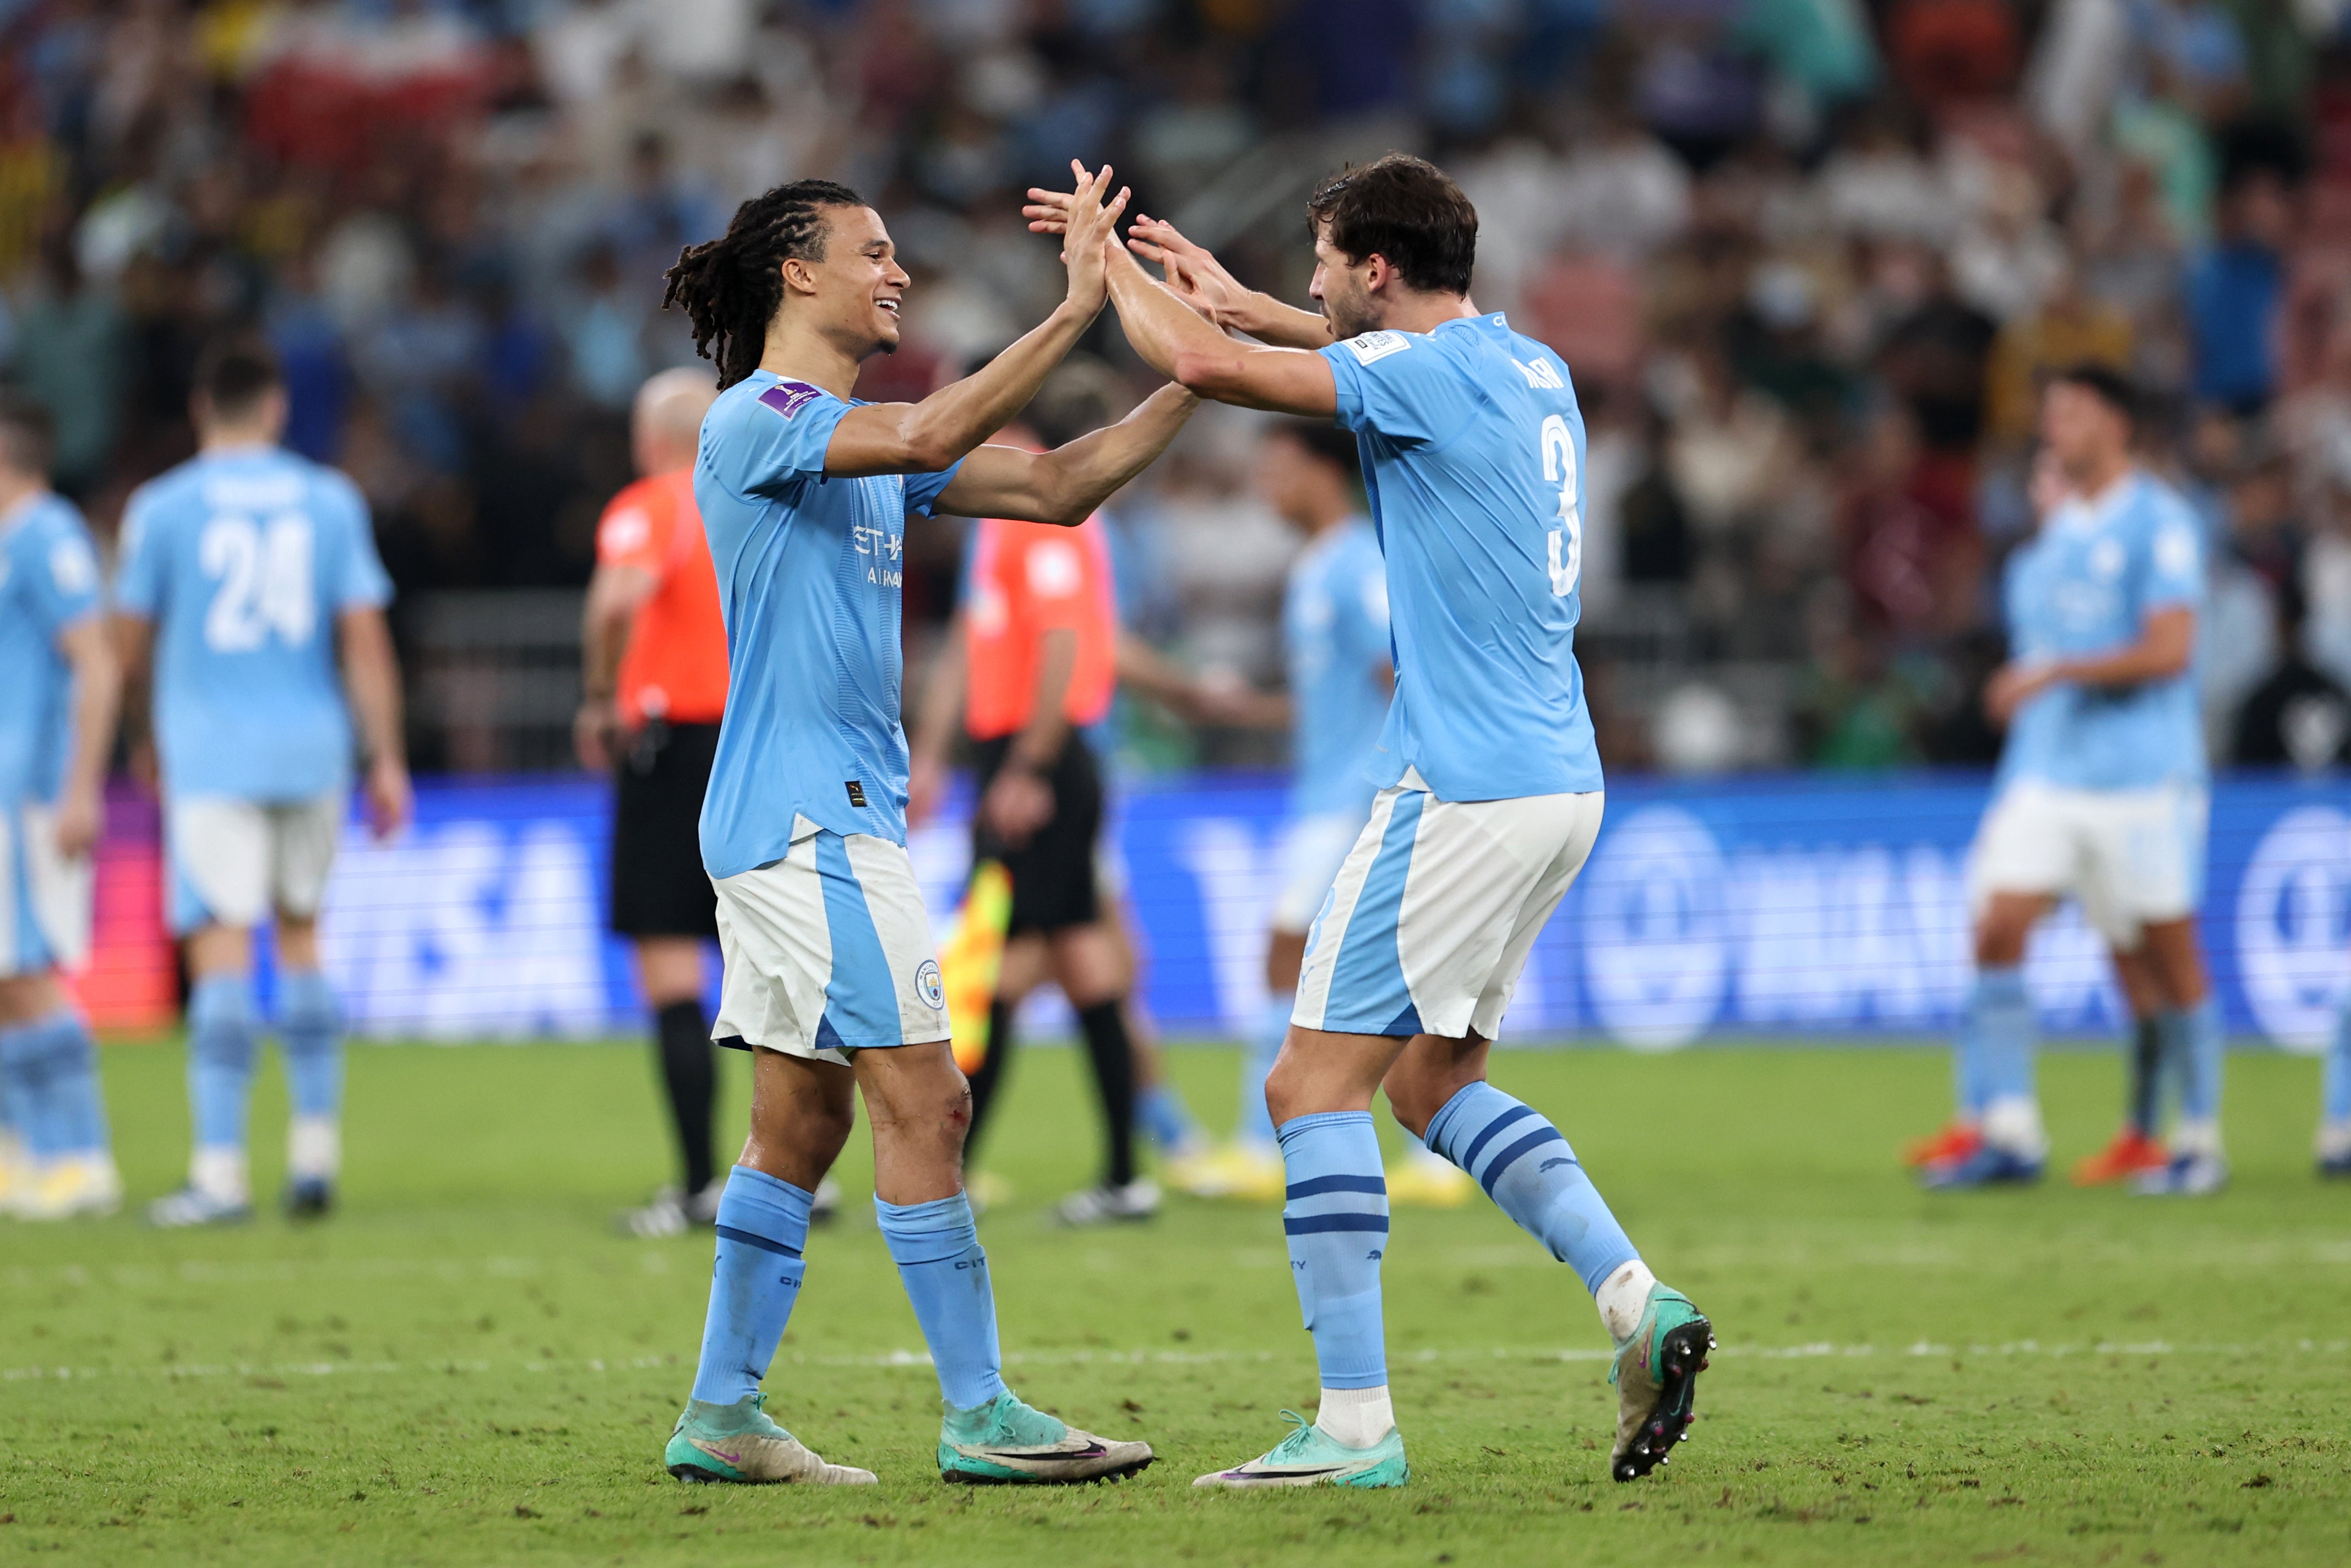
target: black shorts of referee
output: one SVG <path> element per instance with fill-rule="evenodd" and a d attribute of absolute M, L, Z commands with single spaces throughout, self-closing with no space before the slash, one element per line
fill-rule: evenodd
<path fill-rule="evenodd" d="M 611 865 L 611 928 L 626 937 L 716 937 L 715 891 L 705 870 L 699 843 L 698 822 L 711 772 L 720 727 L 716 723 L 666 723 L 656 718 L 621 740 Z"/>
<path fill-rule="evenodd" d="M 1101 916 L 1094 853 L 1103 818 L 1103 792 L 1097 761 L 1081 733 L 1071 731 L 1053 767 L 1041 776 L 1053 792 L 1052 816 L 1019 847 L 1005 843 L 975 818 L 974 861 L 994 859 L 1004 864 L 1012 883 L 1012 904 L 1007 934 L 1050 933 L 1092 924 Z M 982 795 L 1004 767 L 1016 737 L 1007 736 L 974 743 L 978 791 Z"/>

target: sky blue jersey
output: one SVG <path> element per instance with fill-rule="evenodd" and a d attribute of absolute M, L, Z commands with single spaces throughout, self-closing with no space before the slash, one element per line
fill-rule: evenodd
<path fill-rule="evenodd" d="M 26 498 L 0 517 L 0 806 L 56 800 L 70 760 L 71 671 L 57 644 L 60 633 L 101 612 L 100 576 L 96 555 L 81 516 L 69 501 L 46 492 Z"/>
<path fill-rule="evenodd" d="M 1367 813 L 1374 795 L 1373 768 L 1389 706 L 1388 689 L 1377 677 L 1391 657 L 1385 569 L 1375 531 L 1367 518 L 1351 517 L 1313 538 L 1291 565 L 1282 610 L 1286 660 L 1292 710 L 1293 814 Z"/>
<path fill-rule="evenodd" d="M 2068 501 L 2053 514 L 2036 537 L 2011 555 L 2003 593 L 2013 658 L 2036 661 L 2115 653 L 2138 641 L 2150 613 L 2177 606 L 2202 612 L 2204 580 L 2200 531 L 2191 509 L 2171 487 L 2136 469 L 2095 499 Z M 2206 760 L 2193 672 L 2129 687 L 2095 687 L 2067 683 L 2052 686 L 2021 707 L 2011 724 L 2001 763 L 2001 783 L 2028 779 L 2074 789 L 2126 789 L 2205 778 Z"/>
<path fill-rule="evenodd" d="M 1601 790 L 1602 772 L 1572 643 L 1578 617 L 1584 426 L 1563 364 L 1546 346 L 1513 332 L 1501 314 L 1449 320 L 1430 332 L 1369 331 L 1322 350 L 1336 380 L 1338 426 L 1356 434 L 1368 499 L 1385 558 L 1397 682 L 1373 780 L 1385 787 L 1415 768 L 1440 800 L 1466 801 Z"/>
<path fill-rule="evenodd" d="M 165 789 L 172 794 L 279 801 L 309 799 L 347 785 L 351 771 L 352 736 L 336 660 L 335 619 L 345 612 L 387 604 L 392 588 L 376 551 L 367 503 L 346 476 L 277 447 L 245 447 L 196 456 L 141 486 L 127 506 L 115 591 L 117 609 L 154 623 L 154 723 Z"/>
<path fill-rule="evenodd" d="M 730 685 L 700 827 L 705 868 L 714 878 L 733 875 L 784 858 L 797 817 L 842 835 L 868 834 L 904 843 L 909 754 L 901 723 L 903 548 L 905 514 L 928 514 L 961 465 L 939 473 L 844 478 L 824 475 L 825 454 L 836 425 L 855 403 L 761 370 L 721 393 L 702 423 L 694 488 L 716 567 L 728 644 Z"/>

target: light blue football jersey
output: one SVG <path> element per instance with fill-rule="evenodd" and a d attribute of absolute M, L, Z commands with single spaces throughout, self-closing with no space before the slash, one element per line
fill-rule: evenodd
<path fill-rule="evenodd" d="M 83 518 L 71 502 L 47 492 L 26 498 L 0 519 L 0 805 L 55 800 L 70 760 L 71 671 L 57 643 L 67 629 L 100 612 L 102 586 L 97 558 Z"/>
<path fill-rule="evenodd" d="M 2201 612 L 2205 591 L 2200 530 L 2190 508 L 2173 488 L 2136 470 L 2092 501 L 2069 501 L 2053 514 L 2035 538 L 2011 554 L 2004 577 L 2004 601 L 2013 658 L 2034 661 L 2113 653 L 2137 642 L 2150 612 L 2180 605 Z M 2074 789 L 2126 789 L 2205 778 L 2207 765 L 2193 672 L 2130 687 L 2051 686 L 2018 710 L 2002 751 L 2001 783 L 2028 779 Z"/>
<path fill-rule="evenodd" d="M 1579 616 L 1584 428 L 1564 365 L 1546 346 L 1513 332 L 1500 313 L 1448 321 L 1428 333 L 1370 331 L 1322 350 L 1336 379 L 1338 426 L 1356 434 L 1368 499 L 1385 558 L 1397 685 L 1382 736 L 1374 782 L 1391 786 L 1414 768 L 1440 800 L 1468 801 L 1601 790 L 1604 779 L 1572 640 Z"/>
<path fill-rule="evenodd" d="M 1373 767 L 1391 699 L 1376 674 L 1391 658 L 1385 569 L 1375 531 L 1367 518 L 1353 517 L 1324 531 L 1306 546 L 1289 570 L 1283 611 L 1286 664 L 1292 706 L 1293 815 L 1367 814 L 1374 793 Z"/>
<path fill-rule="evenodd" d="M 386 605 L 392 588 L 377 553 L 367 503 L 349 477 L 281 448 L 249 447 L 200 455 L 141 486 L 128 502 L 115 591 L 117 608 L 154 623 L 154 722 L 165 790 L 170 794 L 278 801 L 311 799 L 349 783 L 354 747 L 336 658 L 334 619 L 347 611 Z"/>
<path fill-rule="evenodd" d="M 845 478 L 824 475 L 825 454 L 835 427 L 854 403 L 762 370 L 721 393 L 703 422 L 694 486 L 716 571 L 729 653 L 729 691 L 699 829 L 705 869 L 714 878 L 734 875 L 785 857 L 798 816 L 835 832 L 904 841 L 908 755 L 901 721 L 903 549 L 905 514 L 928 514 L 956 471 Z"/>

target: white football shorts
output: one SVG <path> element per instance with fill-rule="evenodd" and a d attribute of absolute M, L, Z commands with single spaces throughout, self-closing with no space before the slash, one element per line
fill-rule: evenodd
<path fill-rule="evenodd" d="M 173 797 L 165 801 L 165 835 L 170 871 L 169 915 L 173 932 L 183 936 L 208 924 L 251 929 L 277 912 L 299 919 L 316 919 L 321 906 L 348 810 L 348 790 L 340 788 L 307 800 L 271 801 L 217 796 Z"/>
<path fill-rule="evenodd" d="M 1287 824 L 1278 852 L 1280 884 L 1270 924 L 1275 932 L 1302 935 L 1311 928 L 1366 821 L 1361 813 L 1343 811 L 1303 816 Z"/>
<path fill-rule="evenodd" d="M 1448 802 L 1437 800 L 1414 771 L 1400 785 L 1381 791 L 1311 931 L 1291 1021 L 1309 1029 L 1394 1037 L 1425 1033 L 1457 1039 L 1470 1032 L 1493 1040 L 1537 936 L 1585 863 L 1601 823 L 1604 798 L 1599 791 L 1475 802 Z"/>
<path fill-rule="evenodd" d="M 0 979 L 36 975 L 52 968 L 78 968 L 89 953 L 95 870 L 91 857 L 68 860 L 57 847 L 53 810 L 46 805 L 30 801 L 0 810 Z"/>
<path fill-rule="evenodd" d="M 2209 798 L 2204 788 L 2183 783 L 2126 790 L 2082 790 L 2026 779 L 2011 785 L 1996 799 L 1982 820 L 1970 859 L 1970 906 L 1980 914 L 1996 892 L 2076 898 L 2089 925 L 2119 951 L 2136 949 L 2144 925 L 2178 920 L 2195 914 L 2202 895 Z"/>
<path fill-rule="evenodd" d="M 846 1066 L 851 1051 L 944 1041 L 950 1034 L 941 973 L 911 860 L 904 847 L 874 835 L 840 835 L 800 817 L 785 859 L 714 882 L 724 976 L 714 1040 L 738 1048 L 758 1047 Z"/>

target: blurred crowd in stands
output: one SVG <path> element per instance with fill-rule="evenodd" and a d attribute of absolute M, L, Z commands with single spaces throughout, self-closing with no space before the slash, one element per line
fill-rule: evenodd
<path fill-rule="evenodd" d="M 2324 766 L 2346 753 L 2351 678 L 2351 0 L 0 0 L 0 371 L 56 411 L 62 482 L 107 535 L 131 486 L 187 455 L 186 378 L 198 345 L 224 322 L 265 326 L 290 372 L 296 446 L 348 468 L 371 497 L 386 560 L 402 591 L 576 586 L 591 567 L 593 517 L 626 474 L 625 407 L 644 374 L 693 358 L 682 321 L 659 310 L 662 269 L 748 194 L 802 174 L 846 179 L 882 207 L 914 277 L 904 350 L 869 370 L 867 396 L 915 395 L 1009 340 L 1060 295 L 1054 252 L 1019 221 L 1020 191 L 1100 159 L 1251 281 L 1302 302 L 1308 257 L 1297 196 L 1343 158 L 1399 146 L 1432 154 L 1464 181 L 1482 214 L 1477 296 L 1568 360 L 1588 417 L 1585 663 L 1613 768 L 1984 762 L 1997 747 L 1974 698 L 2001 653 L 1997 590 L 2002 556 L 2032 524 L 2022 488 L 2038 371 L 2085 358 L 2124 366 L 2149 393 L 2148 449 L 2210 522 L 2213 587 L 2201 665 L 2216 758 Z M 1131 618 L 1195 666 L 1259 683 L 1277 678 L 1275 604 L 1293 540 L 1251 491 L 1249 421 L 1218 413 L 1119 503 L 1117 538 Z M 951 605 L 958 541 L 944 523 L 909 541 L 909 636 L 934 634 Z M 1259 740 L 1161 734 L 1155 757 L 1248 759 Z M 1108 325 L 1091 346 L 1133 396 L 1135 365 Z"/>

